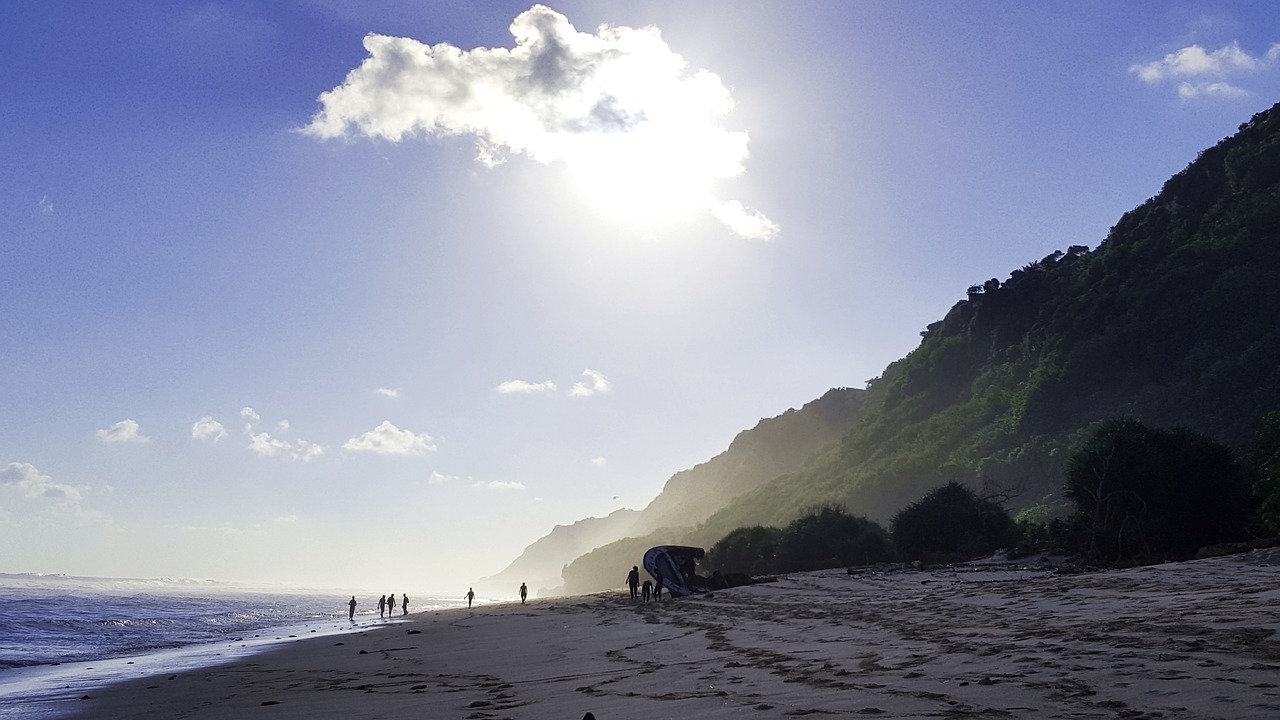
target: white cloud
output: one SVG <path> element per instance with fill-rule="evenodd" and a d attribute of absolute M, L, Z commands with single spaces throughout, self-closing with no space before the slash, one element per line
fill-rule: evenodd
<path fill-rule="evenodd" d="M 318 138 L 342 138 L 353 134 L 396 141 L 418 135 L 475 137 L 479 161 L 489 166 L 504 162 L 507 154 L 524 155 L 542 164 L 565 163 L 585 191 L 609 199 L 636 215 L 664 208 L 676 215 L 723 205 L 712 190 L 716 182 L 743 174 L 748 151 L 748 134 L 727 129 L 720 120 L 734 108 L 731 94 L 717 75 L 706 70 L 688 71 L 686 60 L 667 45 L 657 28 L 601 27 L 593 34 L 576 31 L 565 16 L 538 4 L 512 21 L 515 47 L 463 50 L 446 43 L 429 46 L 413 39 L 367 34 L 363 44 L 369 55 L 339 86 L 318 96 L 322 108 L 302 131 Z M 720 208 L 714 215 L 744 237 L 768 237 L 778 230 L 766 217 L 739 205 Z"/>
<path fill-rule="evenodd" d="M 777 234 L 779 230 L 778 225 L 759 212 L 746 207 L 740 202 L 736 200 L 724 201 L 712 198 L 709 203 L 708 208 L 710 213 L 737 234 L 747 239 L 767 239 Z"/>
<path fill-rule="evenodd" d="M 583 375 L 588 379 L 584 382 L 579 382 L 574 385 L 570 392 L 570 397 L 588 397 L 597 394 L 608 393 L 612 388 L 612 384 L 607 377 L 600 373 L 588 368 L 583 371 Z"/>
<path fill-rule="evenodd" d="M 222 424 L 214 419 L 210 416 L 206 416 L 193 423 L 191 433 L 193 439 L 202 440 L 207 440 L 211 439 L 215 443 L 227 437 L 227 432 Z"/>
<path fill-rule="evenodd" d="M 96 435 L 101 441 L 109 443 L 148 443 L 149 438 L 141 434 L 139 424 L 131 419 L 125 419 L 107 428 L 97 430 Z"/>
<path fill-rule="evenodd" d="M 40 199 L 39 206 L 42 214 L 49 215 L 54 214 L 54 205 L 52 201 L 51 202 L 46 194 Z"/>
<path fill-rule="evenodd" d="M 241 408 L 240 416 L 254 422 L 260 421 L 260 415 L 251 407 L 246 407 Z"/>
<path fill-rule="evenodd" d="M 36 467 L 28 463 L 11 462 L 4 468 L 0 470 L 0 486 L 14 487 L 28 498 L 46 500 L 61 506 L 77 510 L 82 497 L 80 490 L 72 486 L 53 481 L 51 477 L 40 474 Z"/>
<path fill-rule="evenodd" d="M 597 467 L 604 466 L 608 463 L 605 457 L 595 457 L 590 460 L 590 464 Z"/>
<path fill-rule="evenodd" d="M 398 398 L 400 391 L 398 388 L 390 388 L 380 387 L 374 391 L 378 395 L 389 398 Z"/>
<path fill-rule="evenodd" d="M 250 449 L 259 456 L 270 457 L 280 456 L 307 462 L 324 454 L 324 447 L 301 439 L 289 441 L 273 437 L 267 432 L 260 433 L 250 433 Z"/>
<path fill-rule="evenodd" d="M 494 388 L 494 392 L 501 394 L 524 394 L 547 393 L 555 393 L 557 389 L 555 383 L 549 380 L 537 383 L 532 383 L 522 380 L 510 380 L 502 383 Z"/>
<path fill-rule="evenodd" d="M 432 438 L 426 433 L 416 434 L 408 430 L 401 430 L 389 421 L 385 421 L 374 429 L 359 436 L 351 438 L 343 445 L 343 449 L 354 452 L 370 452 L 382 455 L 416 455 L 437 450 Z"/>
<path fill-rule="evenodd" d="M 290 425 L 289 421 L 286 419 L 278 422 L 277 425 L 278 430 L 282 433 L 288 432 Z"/>
<path fill-rule="evenodd" d="M 486 483 L 483 482 L 475 483 L 475 487 L 499 490 L 523 491 L 527 488 L 523 483 L 512 481 L 491 481 Z"/>
<path fill-rule="evenodd" d="M 1214 96 L 1228 98 L 1244 97 L 1249 95 L 1248 91 L 1223 82 L 1195 84 L 1188 82 L 1183 82 L 1178 85 L 1178 94 L 1180 98 L 1188 100 L 1203 96 Z"/>
<path fill-rule="evenodd" d="M 439 485 L 452 483 L 464 480 L 458 476 L 448 475 L 433 471 L 428 478 L 428 484 L 433 485 Z"/>
<path fill-rule="evenodd" d="M 1132 65 L 1129 70 L 1145 83 L 1155 86 L 1174 81 L 1180 98 L 1189 99 L 1203 96 L 1238 97 L 1249 95 L 1248 91 L 1229 82 L 1233 77 L 1270 70 L 1280 61 L 1280 43 L 1273 44 L 1264 55 L 1254 57 L 1234 42 L 1216 50 L 1208 51 L 1200 45 L 1191 45 L 1166 55 L 1159 60 Z"/>

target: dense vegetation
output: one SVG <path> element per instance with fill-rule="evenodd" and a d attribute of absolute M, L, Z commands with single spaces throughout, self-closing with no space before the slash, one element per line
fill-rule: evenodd
<path fill-rule="evenodd" d="M 1078 508 L 1081 532 L 1076 550 L 1087 558 L 1102 562 L 1191 557 L 1203 546 L 1245 539 L 1251 513 L 1247 477 L 1229 449 L 1198 433 L 1185 430 L 1158 430 L 1132 420 L 1114 420 L 1103 423 L 1086 443 L 1069 458 L 1066 495 Z"/>
<path fill-rule="evenodd" d="M 883 524 L 948 482 L 1008 499 L 1022 547 L 1055 543 L 1115 561 L 1182 556 L 1195 544 L 1280 530 L 1280 416 L 1267 414 L 1280 409 L 1280 160 L 1280 105 L 1257 115 L 1166 182 L 1159 194 L 1122 216 L 1096 250 L 1077 244 L 1027 263 L 1004 278 L 975 283 L 943 318 L 924 329 L 919 347 L 869 382 L 858 418 L 836 443 L 825 445 L 800 466 L 740 494 L 695 526 L 660 531 L 593 552 L 614 567 L 633 564 L 622 545 L 677 543 L 711 546 L 739 528 L 785 528 L 816 506 L 829 505 Z M 1114 440 L 1125 453 L 1172 453 L 1157 475 L 1109 475 L 1106 486 L 1089 488 L 1083 478 L 1097 479 L 1097 452 Z M 1253 487 L 1251 524 L 1242 528 L 1242 483 Z M 570 591 L 608 587 L 580 572 Z M 1181 462 L 1201 463 L 1194 477 L 1175 473 Z M 1120 500 L 1133 492 L 1146 495 L 1138 506 Z M 1109 418 L 1127 418 L 1112 424 L 1110 435 L 1098 429 Z M 1029 509 L 1050 510 L 1034 520 L 1022 514 Z M 1071 463 L 1074 452 L 1095 453 Z M 1182 497 L 1159 496 L 1177 487 Z M 909 552 L 937 551 L 923 545 Z M 768 538 L 768 529 L 748 537 Z M 1195 506 L 1213 517 L 1194 515 Z"/>
<path fill-rule="evenodd" d="M 900 556 L 932 562 L 967 559 L 990 554 L 997 549 L 1009 547 L 1014 539 L 1014 523 L 1006 510 L 999 504 L 989 499 L 980 498 L 971 490 L 953 481 L 929 493 L 918 501 L 909 505 L 894 516 L 891 526 L 892 541 Z"/>

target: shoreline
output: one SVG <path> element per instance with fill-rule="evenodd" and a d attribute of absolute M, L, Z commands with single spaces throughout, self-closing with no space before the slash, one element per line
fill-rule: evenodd
<path fill-rule="evenodd" d="M 908 718 L 933 716 L 1117 718 L 1280 717 L 1280 550 L 1076 575 L 1055 575 L 1048 569 L 982 564 L 935 570 L 851 574 L 838 570 L 783 575 L 778 581 L 644 605 L 629 600 L 624 592 L 420 612 L 396 623 L 294 640 L 222 664 L 130 679 L 89 690 L 87 700 L 66 698 L 50 707 L 66 718 L 218 718 L 403 717 L 516 718 L 645 717 L 780 718 L 813 713 Z"/>
<path fill-rule="evenodd" d="M 408 618 L 366 618 L 362 621 L 358 615 L 355 622 L 334 618 L 257 629 L 233 638 L 103 657 L 92 660 L 54 662 L 11 667 L 0 670 L 0 718 L 59 718 L 70 712 L 65 706 L 71 701 L 116 684 L 199 670 L 240 661 L 279 645 L 396 625 Z"/>

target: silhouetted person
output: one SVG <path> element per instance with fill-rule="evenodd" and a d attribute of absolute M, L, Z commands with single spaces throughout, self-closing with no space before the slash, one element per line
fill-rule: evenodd
<path fill-rule="evenodd" d="M 626 582 L 630 590 L 630 595 L 631 599 L 635 599 L 638 597 L 639 575 L 638 568 L 635 565 L 628 574 Z"/>
<path fill-rule="evenodd" d="M 407 610 L 409 602 L 409 599 L 406 593 L 402 597 L 402 615 L 407 615 Z"/>
<path fill-rule="evenodd" d="M 378 606 L 380 617 L 383 617 L 386 609 L 386 596 L 384 595 L 379 598 Z"/>
<path fill-rule="evenodd" d="M 652 582 L 649 580 L 645 580 L 642 585 L 642 602 L 647 603 L 650 601 L 652 589 Z"/>
<path fill-rule="evenodd" d="M 522 582 L 519 591 L 521 602 L 523 604 L 525 604 L 528 592 L 527 585 Z"/>
<path fill-rule="evenodd" d="M 466 597 L 468 604 L 468 608 L 472 608 L 472 604 L 475 594 L 472 588 L 469 588 L 467 595 L 466 593 Z"/>
<path fill-rule="evenodd" d="M 387 618 L 393 616 L 396 605 L 396 600 L 393 592 L 392 594 L 388 596 L 387 609 Z"/>
<path fill-rule="evenodd" d="M 664 579 L 660 576 L 659 576 L 656 583 L 654 596 L 656 601 L 662 601 L 662 594 L 664 587 Z"/>
<path fill-rule="evenodd" d="M 354 613 L 358 603 L 357 604 L 354 594 L 348 604 L 349 606 L 349 619 L 353 621 Z"/>

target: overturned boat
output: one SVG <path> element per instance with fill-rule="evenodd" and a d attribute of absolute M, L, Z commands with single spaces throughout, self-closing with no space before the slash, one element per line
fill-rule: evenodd
<path fill-rule="evenodd" d="M 707 590 L 706 579 L 696 575 L 696 563 L 705 556 L 704 548 L 682 546 L 664 545 L 651 548 L 644 554 L 643 564 L 647 572 L 652 576 L 659 587 L 664 589 L 676 598 Z"/>

